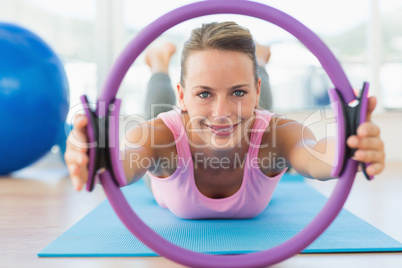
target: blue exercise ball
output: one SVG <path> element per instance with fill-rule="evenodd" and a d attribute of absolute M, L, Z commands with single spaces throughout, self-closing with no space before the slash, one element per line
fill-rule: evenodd
<path fill-rule="evenodd" d="M 60 136 L 60 132 L 64 130 L 64 126 L 69 107 L 69 89 L 67 77 L 61 61 L 54 52 L 40 37 L 28 30 L 16 25 L 7 23 L 0 23 L 0 176 L 27 166 L 43 156 L 57 143 Z"/>

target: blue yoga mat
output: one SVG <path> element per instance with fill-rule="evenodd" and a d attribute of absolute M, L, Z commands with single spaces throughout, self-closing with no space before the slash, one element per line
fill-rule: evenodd
<path fill-rule="evenodd" d="M 135 211 L 144 221 L 158 233 L 170 241 L 183 247 L 196 251 L 217 254 L 239 254 L 265 250 L 277 245 L 290 238 L 310 222 L 313 217 L 321 210 L 327 199 L 311 187 L 304 183 L 302 176 L 285 174 L 284 178 L 275 191 L 272 201 L 264 212 L 253 219 L 233 220 L 229 219 L 207 220 L 184 220 L 176 217 L 169 211 L 158 206 L 144 184 L 140 182 L 123 189 L 125 195 Z M 79 257 L 158 256 L 147 247 L 129 232 L 116 216 L 108 201 L 105 201 L 72 227 L 56 239 L 39 253 L 39 257 Z M 364 252 L 385 252 L 402 251 L 402 244 L 346 210 L 343 210 L 334 222 L 316 241 L 303 251 L 303 253 Z"/>

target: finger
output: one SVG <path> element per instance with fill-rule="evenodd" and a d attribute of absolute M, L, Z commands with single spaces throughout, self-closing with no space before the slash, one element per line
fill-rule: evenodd
<path fill-rule="evenodd" d="M 376 137 L 371 137 L 359 138 L 359 137 L 355 135 L 350 137 L 349 137 L 347 141 L 347 145 L 351 148 L 368 149 L 380 151 L 384 151 L 384 144 L 382 140 L 380 138 Z"/>
<path fill-rule="evenodd" d="M 380 135 L 380 130 L 378 126 L 371 122 L 363 122 L 357 129 L 357 135 L 359 138 L 368 137 L 375 137 Z"/>
<path fill-rule="evenodd" d="M 377 175 L 383 171 L 385 167 L 384 163 L 371 163 L 366 169 L 367 174 L 371 176 Z"/>
<path fill-rule="evenodd" d="M 80 187 L 80 178 L 77 176 L 71 176 L 71 181 L 75 190 L 78 191 L 80 190 L 77 190 L 83 187 Z"/>
<path fill-rule="evenodd" d="M 375 109 L 377 103 L 377 99 L 373 96 L 368 99 L 367 111 L 366 120 L 367 121 L 371 121 L 371 117 L 373 112 Z"/>
<path fill-rule="evenodd" d="M 73 125 L 75 129 L 82 129 L 86 127 L 88 123 L 88 120 L 86 116 L 82 114 L 79 114 L 74 117 L 74 121 Z"/>
<path fill-rule="evenodd" d="M 82 152 L 86 152 L 88 148 L 88 142 L 86 134 L 76 129 L 73 129 L 69 135 L 67 139 L 67 146 L 72 149 L 78 151 Z"/>
<path fill-rule="evenodd" d="M 87 166 L 89 162 L 89 158 L 86 154 L 75 151 L 69 151 L 69 152 L 65 154 L 65 159 L 67 166 L 72 165 L 82 166 L 87 167 Z"/>
<path fill-rule="evenodd" d="M 376 163 L 374 162 L 383 163 L 384 161 L 385 156 L 384 152 L 380 151 L 370 150 L 357 150 L 352 158 L 357 161 L 368 163 Z"/>
<path fill-rule="evenodd" d="M 78 175 L 73 179 L 75 180 L 73 184 L 74 184 L 76 190 L 78 191 L 82 190 L 83 187 L 86 183 L 88 179 L 88 171 L 86 167 L 80 166 L 78 171 Z"/>
<path fill-rule="evenodd" d="M 82 166 L 87 167 L 87 166 L 89 162 L 89 156 L 86 154 L 80 154 L 77 158 L 77 163 Z"/>
<path fill-rule="evenodd" d="M 76 176 L 78 172 L 78 166 L 76 164 L 70 163 L 72 164 L 68 164 L 67 166 L 68 172 L 69 170 L 70 177 Z"/>
<path fill-rule="evenodd" d="M 82 131 L 78 129 L 73 129 L 70 134 L 71 134 L 71 139 L 74 138 L 79 142 L 82 143 L 87 143 L 88 141 L 88 140 L 87 136 L 86 131 Z"/>
<path fill-rule="evenodd" d="M 68 166 L 68 168 L 70 173 L 70 177 L 74 187 L 77 191 L 80 191 L 83 187 L 87 181 L 88 177 L 88 168 L 87 170 L 86 166 L 82 166 L 74 164 L 72 164 Z"/>
<path fill-rule="evenodd" d="M 75 176 L 71 178 L 73 186 L 76 191 L 81 191 L 83 188 L 86 182 L 86 181 L 83 177 L 77 176 Z"/>

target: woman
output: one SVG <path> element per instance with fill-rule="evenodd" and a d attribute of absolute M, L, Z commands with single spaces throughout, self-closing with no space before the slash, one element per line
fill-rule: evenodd
<path fill-rule="evenodd" d="M 265 209 L 279 180 L 290 164 L 302 176 L 323 180 L 330 179 L 335 147 L 335 141 L 327 137 L 318 141 L 310 130 L 296 121 L 281 118 L 273 113 L 259 108 L 262 92 L 267 85 L 267 80 L 263 83 L 258 74 L 258 63 L 253 38 L 248 30 L 232 22 L 205 24 L 193 31 L 182 52 L 180 81 L 177 85 L 177 92 L 180 108 L 161 113 L 156 117 L 129 130 L 126 134 L 121 147 L 121 157 L 127 179 L 132 183 L 142 179 L 147 172 L 150 179 L 150 186 L 158 204 L 170 210 L 177 216 L 188 219 L 211 218 L 248 218 L 256 216 Z M 368 108 L 368 121 L 358 127 L 357 134 L 348 138 L 347 145 L 356 149 L 354 160 L 372 163 L 366 171 L 370 176 L 380 173 L 384 167 L 384 150 L 378 127 L 369 120 L 376 103 L 375 98 L 370 98 Z M 65 157 L 74 186 L 79 191 L 87 179 L 87 167 L 88 159 L 85 148 L 74 146 L 74 140 L 87 141 L 85 129 L 87 122 L 86 117 L 76 116 L 74 129 L 70 135 Z M 167 67 L 161 62 L 169 63 L 170 56 L 174 53 L 174 47 L 163 49 L 164 53 L 149 53 L 146 60 L 154 73 L 153 79 L 158 74 L 166 78 Z M 163 96 L 162 101 L 172 100 L 172 90 L 153 92 L 150 96 Z M 311 154 L 311 150 L 324 153 L 324 157 L 319 159 Z M 151 91 L 163 88 L 153 86 Z M 147 101 L 147 110 L 153 101 Z M 154 61 L 155 57 L 165 61 Z"/>

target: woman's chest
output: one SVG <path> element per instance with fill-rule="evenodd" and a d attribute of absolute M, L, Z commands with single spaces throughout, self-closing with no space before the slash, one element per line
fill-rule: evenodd
<path fill-rule="evenodd" d="M 194 178 L 195 184 L 199 192 L 205 196 L 211 198 L 218 199 L 228 197 L 236 193 L 240 188 L 243 182 L 244 172 L 244 167 L 238 167 L 240 168 L 229 170 L 225 170 L 194 168 Z"/>

